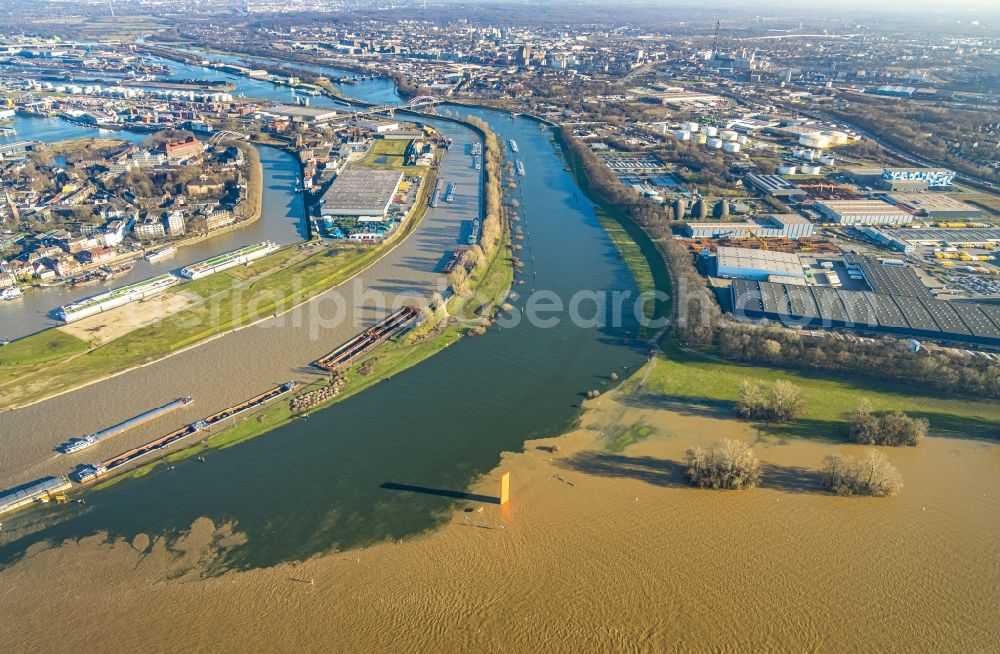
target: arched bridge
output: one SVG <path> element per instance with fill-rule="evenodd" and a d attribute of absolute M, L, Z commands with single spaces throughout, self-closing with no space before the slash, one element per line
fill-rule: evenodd
<path fill-rule="evenodd" d="M 215 145 L 236 140 L 246 140 L 249 138 L 247 134 L 245 134 L 228 130 L 220 130 L 212 135 L 208 141 L 211 145 Z"/>

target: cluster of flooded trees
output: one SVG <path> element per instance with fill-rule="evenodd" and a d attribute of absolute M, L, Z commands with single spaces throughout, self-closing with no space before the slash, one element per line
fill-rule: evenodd
<path fill-rule="evenodd" d="M 723 439 L 713 447 L 707 448 L 696 447 L 687 450 L 685 460 L 686 474 L 691 484 L 701 488 L 732 490 L 743 490 L 758 486 L 764 476 L 762 465 L 749 445 L 735 439 Z M 839 454 L 826 457 L 821 477 L 823 488 L 838 495 L 895 496 L 902 488 L 902 477 L 881 452 L 873 449 L 868 451 L 860 460 Z"/>
<path fill-rule="evenodd" d="M 857 443 L 896 446 L 904 445 L 915 446 L 926 436 L 929 428 L 929 420 L 922 418 L 914 418 L 899 410 L 893 410 L 879 415 L 873 414 L 871 402 L 863 398 L 850 416 L 847 427 L 849 438 Z"/>

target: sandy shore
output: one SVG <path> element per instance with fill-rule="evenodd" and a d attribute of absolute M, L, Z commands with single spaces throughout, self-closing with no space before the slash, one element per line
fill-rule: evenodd
<path fill-rule="evenodd" d="M 839 498 L 819 492 L 815 471 L 828 453 L 860 449 L 796 439 L 781 442 L 762 440 L 751 426 L 724 418 L 605 396 L 591 404 L 579 429 L 555 439 L 528 442 L 524 453 L 506 454 L 500 467 L 470 491 L 495 497 L 501 471 L 512 473 L 512 502 L 502 509 L 493 503 L 461 502 L 445 528 L 404 543 L 388 543 L 357 552 L 328 554 L 299 564 L 205 577 L 221 549 L 242 538 L 228 526 L 201 521 L 175 543 L 139 536 L 132 542 L 102 542 L 97 538 L 36 551 L 0 573 L 0 611 L 7 619 L 6 643 L 16 651 L 100 649 L 140 649 L 238 651 L 251 642 L 268 651 L 785 651 L 995 651 L 1000 644 L 1000 445 L 983 441 L 930 438 L 918 448 L 894 449 L 888 454 L 904 476 L 905 488 L 898 498 Z M 679 462 L 689 445 L 711 442 L 724 435 L 749 440 L 767 466 L 763 488 L 742 492 L 697 490 L 685 486 Z M 608 435 L 637 424 L 651 426 L 652 436 L 615 454 L 605 449 Z M 43 607 L 62 607 L 57 617 Z"/>

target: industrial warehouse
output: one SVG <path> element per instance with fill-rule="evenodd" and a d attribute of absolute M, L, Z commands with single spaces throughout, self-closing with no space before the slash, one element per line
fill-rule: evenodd
<path fill-rule="evenodd" d="M 690 238 L 746 238 L 753 236 L 764 238 L 783 238 L 792 240 L 813 236 L 815 226 L 806 219 L 798 214 L 770 214 L 770 215 L 741 222 L 692 222 L 686 223 L 683 229 L 683 234 Z"/>
<path fill-rule="evenodd" d="M 360 221 L 383 221 L 403 179 L 403 172 L 396 170 L 384 170 L 365 168 L 349 167 L 337 176 L 320 200 L 322 217 L 355 217 Z"/>
<path fill-rule="evenodd" d="M 996 346 L 1000 345 L 1000 306 L 987 303 L 936 300 L 929 297 L 899 296 L 886 293 L 844 290 L 825 287 L 813 287 L 752 280 L 734 280 L 731 287 L 733 313 L 739 318 L 772 320 L 801 327 L 842 328 L 920 338 Z"/>

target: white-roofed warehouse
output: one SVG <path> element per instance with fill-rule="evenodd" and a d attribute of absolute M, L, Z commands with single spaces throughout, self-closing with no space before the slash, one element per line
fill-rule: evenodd
<path fill-rule="evenodd" d="M 356 217 L 362 220 L 383 220 L 403 178 L 402 171 L 363 168 L 352 166 L 341 172 L 321 198 L 321 214 L 325 216 Z"/>

